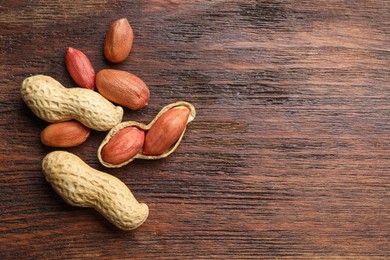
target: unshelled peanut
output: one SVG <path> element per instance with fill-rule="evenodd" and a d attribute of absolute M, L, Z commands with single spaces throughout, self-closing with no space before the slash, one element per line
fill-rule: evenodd
<path fill-rule="evenodd" d="M 92 168 L 84 162 L 77 156 L 71 153 L 62 151 L 55 151 L 46 155 L 42 162 L 42 167 L 46 179 L 60 196 L 69 204 L 75 206 L 93 208 L 103 215 L 106 219 L 119 228 L 125 230 L 131 230 L 137 228 L 147 219 L 149 212 L 148 205 L 138 202 L 125 184 L 116 177 Z"/>
<path fill-rule="evenodd" d="M 123 113 L 123 107 L 115 106 L 108 100 L 98 93 L 84 88 L 66 88 L 57 81 L 51 77 L 42 75 L 37 75 L 26 78 L 23 82 L 21 88 L 21 95 L 24 101 L 32 111 L 36 115 L 40 118 L 51 123 L 67 121 L 74 119 L 78 121 L 87 127 L 95 130 L 106 131 L 110 129 L 122 121 Z"/>

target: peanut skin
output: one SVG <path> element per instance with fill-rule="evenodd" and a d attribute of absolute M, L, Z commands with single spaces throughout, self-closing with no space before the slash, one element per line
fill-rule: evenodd
<path fill-rule="evenodd" d="M 103 69 L 98 72 L 96 76 L 96 87 L 101 95 L 113 102 L 120 105 L 124 106 L 133 110 L 137 110 L 142 108 L 149 104 L 148 103 L 150 98 L 150 93 L 148 88 L 144 81 L 140 78 L 135 75 L 128 72 L 119 70 L 111 69 Z"/>
<path fill-rule="evenodd" d="M 190 110 L 186 107 L 179 107 L 181 106 L 170 109 L 166 112 L 160 117 L 156 121 L 149 130 L 145 138 L 145 144 L 143 154 L 148 155 L 159 155 L 163 153 L 169 149 L 179 138 L 182 134 L 186 126 L 188 118 L 190 114 Z"/>
<path fill-rule="evenodd" d="M 25 79 L 22 84 L 21 90 L 21 95 L 24 101 L 29 107 L 35 115 L 44 120 L 52 123 L 68 121 L 74 119 L 78 121 L 89 128 L 100 131 L 106 131 L 110 129 L 121 121 L 123 116 L 123 108 L 114 105 L 98 93 L 85 88 L 66 88 L 54 79 L 48 76 L 41 75 L 37 75 Z"/>
<path fill-rule="evenodd" d="M 77 49 L 71 47 L 67 47 L 66 50 L 65 60 L 66 66 L 70 75 L 75 82 L 78 86 L 94 90 L 95 86 L 95 72 L 92 65 L 90 61 L 84 53 Z"/>
<path fill-rule="evenodd" d="M 121 18 L 112 23 L 106 34 L 104 46 L 104 54 L 107 60 L 112 62 L 117 63 L 124 61 L 128 56 L 132 47 L 133 41 L 134 36 L 133 31 L 127 19 L 125 18 Z"/>
<path fill-rule="evenodd" d="M 68 121 L 66 122 L 54 123 L 49 125 L 44 129 L 42 131 L 40 136 L 41 138 L 41 142 L 45 145 L 53 147 L 74 147 L 79 145 L 85 141 L 88 137 L 90 133 L 90 129 L 86 127 L 80 123 L 76 121 Z"/>
<path fill-rule="evenodd" d="M 55 151 L 46 155 L 42 162 L 42 166 L 46 179 L 52 186 L 57 193 L 69 204 L 74 206 L 87 207 L 93 208 L 103 215 L 106 219 L 119 228 L 123 230 L 131 230 L 137 228 L 147 219 L 149 212 L 147 204 L 140 203 L 136 200 L 126 185 L 116 177 L 92 168 L 75 155 L 64 151 Z"/>
<path fill-rule="evenodd" d="M 142 149 L 144 142 L 145 135 L 144 131 L 135 127 L 128 127 L 123 129 L 122 129 L 103 147 L 101 155 L 103 160 L 108 163 L 116 165 L 116 164 L 120 164 L 132 158 Z"/>

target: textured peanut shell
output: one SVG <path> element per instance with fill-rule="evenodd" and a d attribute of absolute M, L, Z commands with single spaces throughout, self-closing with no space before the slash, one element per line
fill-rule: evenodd
<path fill-rule="evenodd" d="M 42 163 L 42 167 L 46 179 L 60 196 L 69 204 L 74 206 L 94 208 L 110 222 L 122 230 L 131 230 L 137 228 L 147 219 L 149 212 L 147 204 L 140 203 L 136 200 L 126 185 L 116 177 L 92 168 L 75 155 L 71 153 L 63 151 L 55 151 L 46 155 Z"/>
<path fill-rule="evenodd" d="M 98 93 L 84 88 L 66 88 L 54 79 L 48 76 L 40 75 L 36 75 L 25 79 L 22 84 L 21 90 L 21 95 L 24 101 L 29 107 L 35 115 L 44 120 L 52 123 L 68 121 L 74 119 L 78 121 L 89 128 L 100 131 L 107 131 L 122 121 L 123 113 L 122 107 L 114 105 Z"/>
<path fill-rule="evenodd" d="M 196 114 L 195 108 L 192 104 L 182 101 L 170 104 L 164 107 L 148 125 L 134 121 L 129 121 L 123 122 L 117 125 L 109 131 L 105 138 L 100 145 L 97 152 L 97 156 L 99 160 L 105 167 L 110 168 L 118 168 L 128 164 L 135 159 L 141 159 L 152 160 L 165 158 L 175 151 L 179 145 L 184 135 L 186 128 L 183 131 L 181 135 L 174 145 L 170 147 L 167 151 L 160 155 L 146 155 L 142 154 L 143 150 L 138 153 L 132 158 L 122 163 L 118 164 L 114 164 L 108 163 L 103 160 L 101 155 L 103 147 L 109 142 L 112 137 L 122 129 L 127 127 L 134 126 L 145 131 L 149 130 L 159 117 L 167 111 L 175 107 L 181 106 L 186 107 L 190 110 L 190 114 L 188 119 L 187 124 L 191 122 L 195 118 Z"/>

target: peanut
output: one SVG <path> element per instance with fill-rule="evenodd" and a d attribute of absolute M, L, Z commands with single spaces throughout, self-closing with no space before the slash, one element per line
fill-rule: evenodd
<path fill-rule="evenodd" d="M 66 88 L 54 79 L 48 76 L 41 75 L 37 75 L 25 79 L 22 84 L 21 90 L 21 95 L 24 101 L 29 107 L 35 115 L 44 120 L 53 123 L 67 121 L 74 119 L 78 121 L 89 128 L 101 131 L 105 131 L 110 129 L 121 121 L 123 116 L 123 110 L 120 106 L 115 106 L 98 93 L 84 88 Z"/>
<path fill-rule="evenodd" d="M 77 146 L 84 142 L 88 137 L 90 133 L 90 129 L 86 127 L 80 123 L 76 121 L 68 121 L 66 122 L 54 123 L 47 126 L 41 133 L 41 142 L 45 145 L 55 147 L 72 147 Z"/>
<path fill-rule="evenodd" d="M 71 47 L 67 47 L 66 50 L 65 60 L 66 66 L 70 75 L 75 82 L 78 86 L 94 90 L 95 86 L 95 72 L 90 61 L 84 53 L 76 49 Z"/>
<path fill-rule="evenodd" d="M 170 147 L 178 140 L 186 126 L 188 118 L 190 114 L 190 111 L 187 107 L 179 106 L 171 109 L 166 112 L 160 117 L 156 121 L 150 129 L 146 135 L 145 140 L 145 144 L 143 154 L 148 155 L 160 155 Z"/>
<path fill-rule="evenodd" d="M 46 155 L 43 160 L 42 165 L 43 170 L 46 179 L 57 193 L 69 204 L 74 206 L 87 207 L 93 208 L 103 215 L 107 220 L 119 228 L 125 230 L 131 230 L 137 228 L 147 219 L 149 212 L 148 205 L 138 202 L 125 184 L 116 177 L 92 168 L 75 155 L 64 151 L 55 151 Z"/>
<path fill-rule="evenodd" d="M 149 89 L 142 79 L 128 72 L 119 70 L 109 69 L 103 69 L 97 73 L 96 78 L 96 86 L 100 94 L 109 100 L 118 104 L 134 110 L 138 110 L 147 105 L 149 101 L 150 95 Z"/>
<path fill-rule="evenodd" d="M 101 163 L 105 166 L 111 168 L 117 168 L 125 165 L 136 159 L 158 159 L 165 158 L 176 150 L 181 141 L 186 129 L 186 125 L 194 119 L 197 114 L 193 105 L 186 102 L 182 101 L 170 104 L 164 107 L 148 125 L 133 121 L 122 122 L 110 130 L 98 149 L 97 155 Z M 134 127 L 140 131 L 144 131 L 146 135 L 150 134 L 151 129 L 157 129 L 152 132 L 149 142 L 150 150 L 156 149 L 154 146 L 158 147 L 158 151 L 154 154 L 150 154 L 145 153 L 145 143 L 143 148 L 131 157 L 127 155 L 131 154 L 126 151 L 126 143 L 141 143 L 138 139 L 136 132 L 126 134 L 125 138 L 121 133 L 122 129 L 128 129 Z M 107 152 L 103 148 L 112 143 L 119 144 L 108 153 L 111 157 L 107 162 Z M 131 150 L 133 154 L 139 148 Z M 119 156 L 122 152 L 128 156 Z M 152 135 L 156 135 L 158 140 Z M 121 159 L 116 159 L 117 157 Z"/>
<path fill-rule="evenodd" d="M 119 164 L 124 162 L 130 159 L 138 153 L 141 149 L 143 147 L 145 135 L 143 131 L 135 127 L 128 127 L 120 130 L 117 134 L 113 136 L 110 140 L 103 148 L 101 154 L 103 160 L 108 163 L 113 164 Z"/>
<path fill-rule="evenodd" d="M 104 46 L 104 54 L 107 60 L 112 62 L 117 63 L 124 61 L 128 56 L 132 47 L 133 41 L 133 31 L 127 19 L 123 18 L 119 19 L 112 23 L 106 34 Z"/>

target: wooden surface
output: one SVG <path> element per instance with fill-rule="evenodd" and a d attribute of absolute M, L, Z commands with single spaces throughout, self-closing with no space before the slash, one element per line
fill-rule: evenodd
<path fill-rule="evenodd" d="M 262 0 L 254 1 L 106 1 L 102 0 L 30 1 L 0 1 L 0 252 L 0 259 L 193 259 L 286 259 L 386 259 L 390 258 L 390 86 L 390 0 L 337 0 L 303 1 Z M 163 106 L 183 99 L 196 105 L 198 115 L 190 125 L 178 150 L 168 158 L 156 161 L 136 161 L 120 169 L 105 169 L 97 160 L 96 151 L 106 132 L 93 132 L 85 144 L 68 150 L 79 156 L 93 167 L 115 175 L 125 182 L 139 200 L 150 205 L 150 217 L 140 228 L 131 232 L 119 231 L 93 210 L 68 206 L 53 190 L 45 180 L 41 171 L 41 160 L 51 149 L 40 144 L 39 133 L 48 124 L 35 117 L 21 99 L 19 89 L 24 78 L 37 74 L 50 75 L 69 87 L 76 87 L 65 70 L 64 55 L 67 45 L 86 52 L 97 71 L 104 68 L 124 69 L 138 75 L 148 84 L 151 94 L 150 106 L 137 112 L 126 110 L 124 119 L 149 123 Z M 116 65 L 106 62 L 102 55 L 104 35 L 112 21 L 127 16 L 135 33 L 134 46 L 130 56 L 125 62 Z"/>

